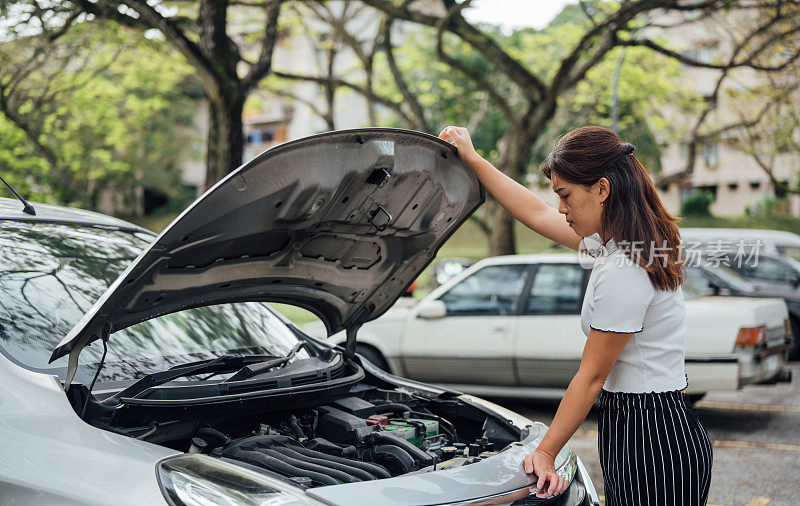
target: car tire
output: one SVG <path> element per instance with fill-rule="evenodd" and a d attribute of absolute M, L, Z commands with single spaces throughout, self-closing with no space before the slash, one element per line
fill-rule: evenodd
<path fill-rule="evenodd" d="M 705 397 L 706 393 L 698 393 L 694 394 L 687 394 L 690 402 L 694 406 L 697 402 L 701 400 Z"/>
<path fill-rule="evenodd" d="M 356 352 L 369 361 L 374 365 L 379 368 L 387 372 L 391 372 L 389 370 L 388 364 L 379 351 L 369 346 L 357 345 Z"/>

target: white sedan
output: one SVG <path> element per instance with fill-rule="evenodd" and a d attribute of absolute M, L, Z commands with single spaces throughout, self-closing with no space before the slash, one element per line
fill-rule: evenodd
<path fill-rule="evenodd" d="M 447 385 L 458 390 L 485 395 L 524 397 L 560 398 L 578 368 L 585 339 L 579 321 L 583 297 L 591 270 L 583 266 L 577 253 L 514 255 L 483 259 L 448 281 L 411 307 L 394 307 L 379 318 L 364 325 L 360 331 L 358 351 L 378 365 L 394 373 L 418 380 Z M 781 351 L 790 331 L 787 308 L 783 299 L 700 296 L 684 285 L 687 315 L 686 371 L 689 379 L 688 393 L 696 398 L 709 391 L 738 389 L 745 384 L 768 381 L 778 376 L 785 363 Z M 304 328 L 313 335 L 324 337 L 324 328 L 315 321 Z M 333 343 L 343 343 L 346 337 L 341 333 L 329 337 Z"/>

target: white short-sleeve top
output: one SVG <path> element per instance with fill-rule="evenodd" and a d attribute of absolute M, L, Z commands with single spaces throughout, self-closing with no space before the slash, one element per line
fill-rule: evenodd
<path fill-rule="evenodd" d="M 689 386 L 684 364 L 686 341 L 686 314 L 683 292 L 680 286 L 674 291 L 656 290 L 652 285 L 646 270 L 628 257 L 611 238 L 603 245 L 599 234 L 595 234 L 588 239 L 600 247 L 587 247 L 586 238 L 581 240 L 580 251 L 594 257 L 594 262 L 583 302 L 581 313 L 581 324 L 584 334 L 588 337 L 591 327 L 598 330 L 634 334 L 620 354 L 603 387 L 606 391 L 640 393 L 682 390 Z"/>

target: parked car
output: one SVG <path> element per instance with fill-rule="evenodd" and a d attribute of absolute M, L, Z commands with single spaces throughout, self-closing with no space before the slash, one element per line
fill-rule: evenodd
<path fill-rule="evenodd" d="M 493 257 L 481 260 L 428 295 L 412 308 L 396 308 L 364 326 L 360 332 L 359 350 L 362 355 L 388 371 L 413 379 L 447 385 L 459 390 L 493 396 L 560 398 L 577 370 L 586 338 L 579 323 L 582 302 L 591 269 L 583 264 L 577 252 Z M 687 328 L 686 368 L 689 384 L 687 392 L 698 398 L 709 391 L 737 389 L 746 384 L 780 379 L 785 362 L 782 352 L 789 332 L 787 305 L 779 298 L 715 297 L 698 295 L 690 288 L 682 289 L 686 298 Z M 325 331 L 315 322 L 303 327 L 313 335 L 324 337 Z M 332 334 L 329 339 L 333 343 L 343 343 L 343 334 Z"/>
<path fill-rule="evenodd" d="M 748 257 L 738 257 L 734 254 L 714 255 L 715 263 L 729 267 L 753 284 L 755 290 L 788 297 L 800 296 L 800 262 L 789 256 L 774 253 L 762 252 L 756 256 Z M 708 251 L 705 251 L 706 258 L 711 258 Z"/>
<path fill-rule="evenodd" d="M 791 336 L 791 341 L 785 344 L 788 359 L 800 359 L 800 294 L 787 293 L 783 290 L 772 291 L 766 285 L 759 288 L 730 268 L 722 264 L 718 265 L 699 259 L 701 261 L 688 263 L 686 270 L 686 284 L 692 285 L 696 290 L 705 295 L 759 297 L 780 297 L 784 299 L 790 316 Z"/>
<path fill-rule="evenodd" d="M 0 199 L 0 453 L 0 495 L 5 503 L 33 505 L 153 505 L 158 504 L 387 505 L 507 503 L 526 496 L 533 478 L 522 470 L 523 456 L 537 447 L 547 427 L 480 398 L 389 375 L 354 353 L 358 327 L 385 312 L 434 256 L 441 245 L 485 198 L 476 177 L 462 165 L 452 146 L 428 134 L 390 129 L 364 129 L 326 133 L 277 146 L 241 167 L 205 193 L 157 236 L 126 222 L 90 212 L 35 204 L 35 215 L 25 214 L 16 200 Z M 598 496 L 580 459 L 566 446 L 556 458 L 557 472 L 571 483 L 561 496 L 535 504 L 600 505 Z M 344 350 L 308 336 L 265 302 L 285 302 L 313 310 L 331 331 L 349 330 Z"/>
<path fill-rule="evenodd" d="M 711 228 L 698 228 L 688 227 L 680 229 L 681 238 L 686 243 L 697 243 L 700 248 L 704 249 L 711 245 L 720 249 L 732 248 L 734 252 L 738 249 L 740 241 L 748 250 L 758 242 L 758 252 L 775 253 L 790 256 L 800 261 L 800 235 L 786 231 L 763 229 Z"/>

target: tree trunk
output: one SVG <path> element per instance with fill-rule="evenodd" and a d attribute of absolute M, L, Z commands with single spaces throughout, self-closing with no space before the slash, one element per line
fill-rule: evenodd
<path fill-rule="evenodd" d="M 488 219 L 492 225 L 490 238 L 490 252 L 492 256 L 501 255 L 516 254 L 516 242 L 514 228 L 515 219 L 493 198 L 487 198 Z M 500 166 L 498 168 L 510 177 L 519 182 L 523 181 L 527 170 L 531 147 L 534 141 L 527 137 L 524 132 L 512 130 L 507 137 L 501 141 L 502 151 Z"/>
<path fill-rule="evenodd" d="M 242 164 L 244 143 L 242 116 L 244 101 L 244 97 L 234 96 L 210 101 L 209 128 L 207 140 L 206 171 L 205 191 Z"/>
<path fill-rule="evenodd" d="M 515 237 L 513 225 L 515 220 L 494 198 L 489 198 L 487 204 L 489 208 L 489 214 L 492 225 L 490 240 L 490 256 L 516 254 Z"/>

